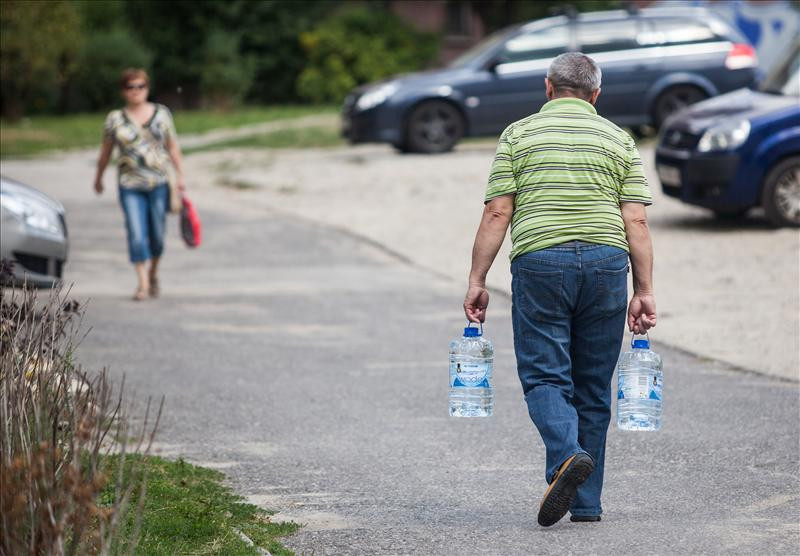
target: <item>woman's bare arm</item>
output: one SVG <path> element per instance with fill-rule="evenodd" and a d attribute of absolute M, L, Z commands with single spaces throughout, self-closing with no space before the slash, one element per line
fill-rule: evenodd
<path fill-rule="evenodd" d="M 101 145 L 100 155 L 98 160 L 96 174 L 94 182 L 94 188 L 97 194 L 101 194 L 104 189 L 102 181 L 102 177 L 111 157 L 113 151 L 114 143 L 111 137 L 105 136 Z"/>
<path fill-rule="evenodd" d="M 167 146 L 168 152 L 176 172 L 177 186 L 179 191 L 183 192 L 185 189 L 185 183 L 183 171 L 182 156 L 181 150 L 177 139 L 173 137 L 169 141 Z"/>

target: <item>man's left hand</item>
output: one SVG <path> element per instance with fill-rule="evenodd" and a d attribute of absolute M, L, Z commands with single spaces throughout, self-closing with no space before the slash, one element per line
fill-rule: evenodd
<path fill-rule="evenodd" d="M 464 310 L 468 321 L 473 322 L 478 322 L 482 323 L 485 321 L 486 313 L 489 301 L 489 294 L 485 287 L 475 285 L 471 285 L 468 290 L 464 302 Z"/>

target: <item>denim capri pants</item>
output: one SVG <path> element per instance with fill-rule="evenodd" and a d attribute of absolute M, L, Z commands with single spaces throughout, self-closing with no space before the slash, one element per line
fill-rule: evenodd
<path fill-rule="evenodd" d="M 169 200 L 169 189 L 167 183 L 162 183 L 150 189 L 134 189 L 119 187 L 119 198 L 125 217 L 129 255 L 130 261 L 136 263 L 159 257 L 163 254 L 166 216 Z"/>

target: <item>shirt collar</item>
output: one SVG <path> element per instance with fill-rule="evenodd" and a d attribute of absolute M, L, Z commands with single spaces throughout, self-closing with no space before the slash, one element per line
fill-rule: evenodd
<path fill-rule="evenodd" d="M 587 101 L 572 97 L 562 97 L 546 102 L 539 112 L 555 111 L 564 112 L 582 112 L 594 115 L 597 114 L 595 107 Z"/>

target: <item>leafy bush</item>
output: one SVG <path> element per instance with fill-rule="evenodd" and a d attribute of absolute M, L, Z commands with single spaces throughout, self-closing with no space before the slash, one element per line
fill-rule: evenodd
<path fill-rule="evenodd" d="M 27 2 L 19 0 L 3 0 L 0 12 L 0 80 L 2 84 L 2 94 L 0 98 L 0 109 L 4 117 L 17 120 L 27 111 L 39 111 L 52 110 L 58 101 L 59 93 L 69 77 L 78 68 L 74 62 L 82 40 L 79 16 L 74 5 L 66 1 L 46 2 Z"/>
<path fill-rule="evenodd" d="M 43 304 L 32 290 L 14 291 L 0 286 L 0 485 L 0 554 L 73 554 L 110 553 L 123 541 L 133 552 L 138 537 L 141 503 L 131 504 L 135 489 L 137 500 L 143 500 L 145 486 L 140 467 L 135 465 L 111 478 L 103 456 L 113 452 L 124 461 L 129 433 L 122 393 L 115 394 L 105 372 L 90 376 L 76 368 L 72 359 L 80 322 L 80 307 L 54 292 Z M 148 431 L 148 420 L 145 416 L 135 453 L 145 444 L 148 452 L 155 425 Z M 113 494 L 107 506 L 99 505 L 99 496 L 109 484 Z M 120 531 L 120 524 L 132 519 L 137 523 L 132 530 Z"/>
<path fill-rule="evenodd" d="M 100 31 L 89 35 L 80 54 L 78 63 L 80 70 L 77 74 L 70 92 L 69 105 L 71 109 L 84 111 L 110 108 L 121 104 L 119 79 L 123 69 L 130 67 L 148 68 L 152 60 L 152 54 L 124 28 L 119 28 L 108 31 Z"/>
<path fill-rule="evenodd" d="M 296 82 L 299 75 L 307 63 L 306 55 L 298 39 L 300 33 L 311 30 L 331 12 L 336 8 L 337 3 L 330 0 L 303 0 L 301 8 L 296 1 L 275 0 L 268 2 L 239 2 L 242 13 L 237 19 L 236 30 L 241 33 L 241 52 L 245 55 L 250 56 L 254 62 L 254 79 L 246 100 L 260 104 L 267 103 L 297 101 Z"/>
<path fill-rule="evenodd" d="M 300 96 L 314 102 L 340 102 L 353 86 L 385 78 L 394 74 L 418 70 L 434 59 L 438 50 L 438 39 L 435 34 L 419 32 L 396 16 L 386 11 L 361 7 L 346 9 L 326 20 L 311 31 L 301 33 L 300 42 L 309 59 L 307 65 L 297 79 L 297 91 Z"/>
<path fill-rule="evenodd" d="M 226 108 L 239 102 L 246 93 L 252 81 L 253 71 L 253 65 L 250 57 L 244 57 L 239 54 L 239 38 L 234 34 L 217 29 L 211 32 L 206 39 L 203 51 L 203 65 L 200 78 L 200 86 L 204 97 L 205 103 L 215 107 Z"/>

